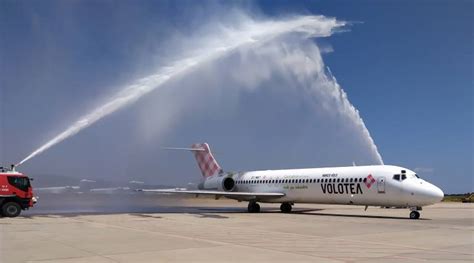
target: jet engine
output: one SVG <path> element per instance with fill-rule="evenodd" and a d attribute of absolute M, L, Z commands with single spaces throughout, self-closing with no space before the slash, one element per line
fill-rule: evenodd
<path fill-rule="evenodd" d="M 234 190 L 235 188 L 235 180 L 231 177 L 227 175 L 223 176 L 210 177 L 208 178 L 198 186 L 199 189 L 204 190 L 212 190 L 225 191 L 229 192 Z"/>

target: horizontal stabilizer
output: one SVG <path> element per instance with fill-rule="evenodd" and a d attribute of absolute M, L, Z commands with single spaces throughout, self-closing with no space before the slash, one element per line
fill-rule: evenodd
<path fill-rule="evenodd" d="M 205 149 L 203 148 L 187 148 L 171 147 L 162 147 L 162 149 L 169 150 L 180 150 L 195 151 L 205 151 Z"/>

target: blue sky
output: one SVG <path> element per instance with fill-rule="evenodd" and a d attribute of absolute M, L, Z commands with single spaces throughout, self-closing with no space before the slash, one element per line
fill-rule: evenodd
<path fill-rule="evenodd" d="M 0 54 L 1 106 L 0 162 L 16 162 L 63 129 L 102 100 L 115 93 L 119 87 L 151 72 L 172 49 L 170 38 L 182 38 L 192 34 L 202 24 L 225 20 L 229 10 L 239 10 L 262 19 L 278 19 L 292 15 L 318 14 L 352 22 L 346 31 L 316 41 L 319 46 L 331 47 L 333 51 L 323 54 L 324 61 L 361 115 L 387 164 L 396 164 L 418 170 L 420 175 L 438 185 L 446 192 L 467 192 L 473 189 L 474 160 L 473 153 L 473 3 L 469 1 L 297 1 L 213 2 L 180 1 L 160 2 L 147 1 L 129 2 L 99 1 L 44 1 L 40 2 L 2 1 L 0 5 Z M 23 169 L 30 174 L 55 173 L 81 177 L 98 177 L 107 174 L 151 180 L 159 173 L 159 179 L 167 183 L 181 183 L 189 181 L 198 174 L 191 158 L 159 153 L 158 145 L 186 146 L 196 141 L 209 141 L 224 168 L 241 169 L 289 168 L 347 164 L 350 156 L 338 157 L 351 142 L 337 144 L 338 138 L 326 137 L 329 133 L 319 134 L 324 138 L 312 138 L 309 134 L 295 133 L 291 128 L 313 119 L 304 107 L 283 107 L 270 103 L 256 115 L 251 105 L 261 105 L 260 98 L 287 94 L 260 92 L 241 95 L 246 104 L 228 111 L 216 112 L 222 105 L 211 100 L 209 108 L 198 108 L 194 113 L 182 113 L 183 122 L 176 124 L 167 136 L 143 141 L 144 134 L 137 130 L 147 126 L 136 119 L 162 118 L 155 105 L 168 102 L 159 92 L 105 119 L 26 164 Z M 226 127 L 235 123 L 238 127 L 262 122 L 271 128 L 271 132 L 253 129 Z M 192 85 L 205 74 L 205 70 L 180 83 Z M 301 141 L 288 151 L 281 151 L 274 142 L 282 142 L 281 148 L 289 147 L 291 141 Z M 233 64 L 230 58 L 219 63 L 223 68 Z M 221 82 L 208 77 L 203 83 Z M 211 130 L 203 122 L 217 124 Z M 179 93 L 169 91 L 167 95 L 172 97 Z M 213 99 L 221 100 L 229 94 Z M 363 154 L 353 150 L 350 154 Z M 139 175 L 129 175 L 137 170 Z M 368 161 L 360 156 L 360 162 Z"/>

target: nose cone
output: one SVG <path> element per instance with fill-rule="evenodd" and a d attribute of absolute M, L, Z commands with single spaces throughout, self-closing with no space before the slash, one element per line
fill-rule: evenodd
<path fill-rule="evenodd" d="M 433 202 L 434 203 L 440 202 L 444 197 L 444 194 L 442 190 L 438 187 L 434 185 L 432 185 L 432 190 L 431 188 Z"/>
<path fill-rule="evenodd" d="M 417 184 L 416 190 L 412 191 L 416 194 L 412 195 L 415 199 L 413 201 L 421 206 L 429 205 L 434 204 L 439 202 L 444 198 L 444 194 L 442 190 L 436 186 L 428 182 L 424 181 L 422 181 L 418 186 Z"/>

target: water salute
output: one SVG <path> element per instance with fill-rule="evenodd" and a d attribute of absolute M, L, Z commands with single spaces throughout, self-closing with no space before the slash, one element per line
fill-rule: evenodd
<path fill-rule="evenodd" d="M 416 262 L 470 262 L 474 261 L 473 150 L 474 119 L 473 72 L 474 3 L 470 1 L 265 1 L 155 1 L 26 1 L 0 0 L 0 125 L 0 262 Z"/>

